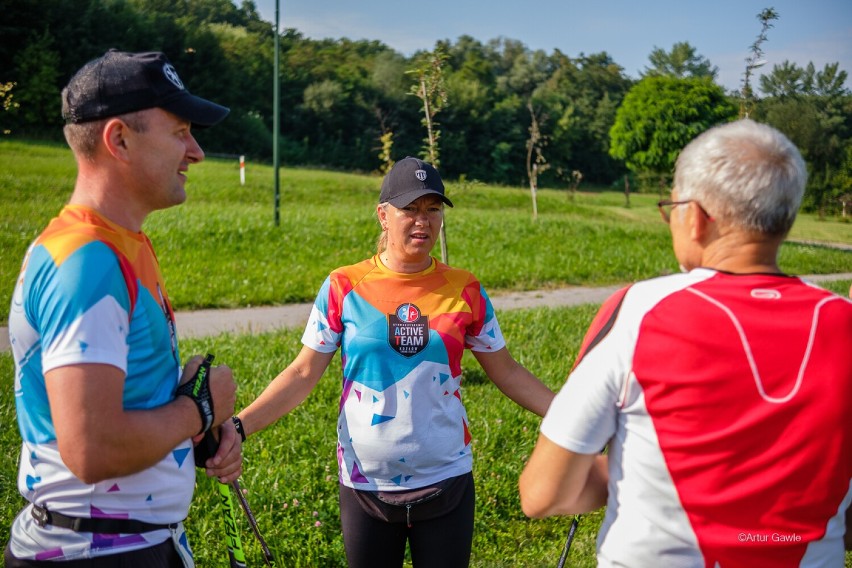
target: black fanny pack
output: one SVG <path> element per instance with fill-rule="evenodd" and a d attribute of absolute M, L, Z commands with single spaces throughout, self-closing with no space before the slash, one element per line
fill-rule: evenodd
<path fill-rule="evenodd" d="M 468 489 L 473 483 L 473 473 L 467 473 L 418 489 L 394 492 L 386 491 L 363 491 L 351 489 L 362 508 L 372 517 L 385 522 L 396 523 L 405 522 L 409 528 L 415 522 L 428 520 L 439 517 L 455 509 Z"/>
<path fill-rule="evenodd" d="M 156 524 L 130 519 L 98 518 L 89 518 L 71 517 L 60 513 L 49 511 L 41 506 L 33 504 L 31 510 L 31 514 L 37 525 L 41 527 L 51 525 L 71 530 L 77 532 L 88 532 L 102 534 L 134 534 L 150 532 L 163 529 L 175 529 L 179 523 L 167 524 Z"/>

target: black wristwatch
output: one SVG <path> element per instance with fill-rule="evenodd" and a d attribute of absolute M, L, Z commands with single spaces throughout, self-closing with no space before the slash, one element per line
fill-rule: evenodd
<path fill-rule="evenodd" d="M 244 430 L 243 425 L 239 417 L 233 415 L 232 421 L 236 431 L 240 436 L 243 443 L 246 439 L 246 435 Z"/>

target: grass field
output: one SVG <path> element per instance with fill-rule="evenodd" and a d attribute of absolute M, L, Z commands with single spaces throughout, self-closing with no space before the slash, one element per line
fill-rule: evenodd
<path fill-rule="evenodd" d="M 373 212 L 380 182 L 379 177 L 293 169 L 281 170 L 281 225 L 273 226 L 271 168 L 248 164 L 246 186 L 240 186 L 237 161 L 210 160 L 190 169 L 187 204 L 150 216 L 145 228 L 156 246 L 176 309 L 279 304 L 311 300 L 330 269 L 371 255 L 378 227 Z M 571 285 L 605 285 L 628 282 L 676 270 L 667 232 L 654 206 L 657 195 L 631 195 L 629 208 L 620 193 L 599 191 L 580 192 L 570 201 L 563 191 L 539 191 L 539 221 L 533 224 L 528 191 L 469 183 L 449 183 L 449 193 L 457 207 L 446 212 L 450 263 L 474 271 L 491 293 Z M 337 508 L 335 429 L 340 367 L 338 357 L 304 405 L 246 443 L 243 484 L 262 531 L 278 559 L 278 567 L 345 567 Z M 568 530 L 570 519 L 528 520 L 520 513 L 516 481 L 536 438 L 539 419 L 508 401 L 485 377 L 469 353 L 464 359 L 464 396 L 473 437 L 477 491 L 476 531 L 472 566 L 485 568 L 555 566 Z M 74 163 L 65 147 L 1 141 L 0 154 L 0 322 L 5 323 L 13 284 L 26 247 L 67 199 L 73 185 Z M 563 382 L 595 306 L 500 312 L 501 325 L 514 356 L 555 390 Z M 257 335 L 230 335 L 181 341 L 183 356 L 208 351 L 233 368 L 239 384 L 238 407 L 245 407 L 298 351 L 301 329 Z M 187 526 L 200 567 L 226 567 L 222 522 L 212 484 L 201 477 Z M 785 244 L 781 254 L 782 268 L 793 274 L 852 272 L 852 253 L 813 245 Z M 10 522 L 24 503 L 14 488 L 20 439 L 15 427 L 0 430 L 0 542 L 6 542 Z M 852 244 L 852 223 L 802 215 L 792 238 Z M 567 566 L 594 566 L 594 541 L 602 512 L 583 517 Z M 7 424 L 14 424 L 13 366 L 10 354 L 0 354 L 0 414 Z M 263 566 L 260 548 L 241 519 L 242 538 L 249 552 L 249 566 Z M 845 294 L 849 280 L 826 285 Z"/>
<path fill-rule="evenodd" d="M 311 301 L 327 272 L 340 265 L 356 262 L 373 253 L 378 227 L 374 212 L 380 184 L 380 177 L 284 168 L 281 173 L 280 226 L 273 224 L 272 169 L 266 166 L 247 164 L 247 184 L 240 187 L 238 162 L 211 159 L 190 169 L 186 204 L 150 215 L 145 227 L 157 250 L 175 309 L 238 307 Z M 529 192 L 522 189 L 449 182 L 448 191 L 457 207 L 446 211 L 449 263 L 473 271 L 491 293 L 573 285 L 607 285 L 624 283 L 677 270 L 667 229 L 655 208 L 656 195 L 631 194 L 629 207 L 624 207 L 624 196 L 615 192 L 580 192 L 570 201 L 565 192 L 544 189 L 538 192 L 539 221 L 532 223 Z M 25 249 L 67 200 L 73 187 L 75 167 L 70 153 L 65 147 L 0 141 L 0 285 L 0 325 L 7 321 L 11 292 Z M 852 253 L 807 245 L 785 244 L 781 253 L 781 267 L 793 274 L 852 272 Z M 820 221 L 804 214 L 795 225 L 792 238 L 852 244 L 852 224 L 835 220 Z"/>

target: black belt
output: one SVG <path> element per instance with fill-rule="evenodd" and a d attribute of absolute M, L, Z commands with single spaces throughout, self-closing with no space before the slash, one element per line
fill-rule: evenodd
<path fill-rule="evenodd" d="M 88 532 L 102 534 L 136 534 L 165 529 L 176 529 L 179 523 L 165 524 L 154 524 L 136 520 L 128 519 L 96 518 L 82 518 L 66 516 L 60 513 L 48 511 L 45 507 L 32 504 L 31 514 L 38 526 L 43 527 L 47 525 L 51 525 L 72 530 L 76 532 Z"/>

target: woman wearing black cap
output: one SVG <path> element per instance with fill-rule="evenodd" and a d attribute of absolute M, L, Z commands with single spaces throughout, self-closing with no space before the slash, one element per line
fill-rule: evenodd
<path fill-rule="evenodd" d="M 295 359 L 239 417 L 245 435 L 261 430 L 302 402 L 322 376 L 337 349 L 342 346 L 343 384 L 338 425 L 338 450 L 341 514 L 347 560 L 351 567 L 401 566 L 408 541 L 414 566 L 468 566 L 473 533 L 474 497 L 470 435 L 461 394 L 461 360 L 465 347 L 471 350 L 491 380 L 512 400 L 541 416 L 549 406 L 554 393 L 510 356 L 490 301 L 481 284 L 471 273 L 442 264 L 430 256 L 443 220 L 443 205 L 451 205 L 438 172 L 429 164 L 410 156 L 397 163 L 383 180 L 377 215 L 382 228 L 378 253 L 371 258 L 333 271 L 320 288 L 302 340 L 304 347 Z"/>

